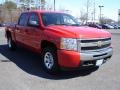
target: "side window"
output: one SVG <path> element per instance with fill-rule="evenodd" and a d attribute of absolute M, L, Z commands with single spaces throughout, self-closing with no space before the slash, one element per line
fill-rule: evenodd
<path fill-rule="evenodd" d="M 32 13 L 29 18 L 28 24 L 29 23 L 30 23 L 34 24 L 39 25 L 39 19 L 37 14 L 33 13 Z"/>
<path fill-rule="evenodd" d="M 28 17 L 27 13 L 25 13 L 21 15 L 19 21 L 18 25 L 22 26 L 26 26 L 28 18 Z"/>
<path fill-rule="evenodd" d="M 64 22 L 66 24 L 75 24 L 75 23 L 71 18 L 66 15 L 63 16 Z"/>

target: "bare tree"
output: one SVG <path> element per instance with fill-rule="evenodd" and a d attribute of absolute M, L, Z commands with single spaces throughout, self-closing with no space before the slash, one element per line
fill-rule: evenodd
<path fill-rule="evenodd" d="M 9 15 L 8 13 L 11 23 L 12 21 L 12 9 L 16 9 L 17 7 L 16 3 L 15 3 L 11 1 L 7 1 L 1 6 L 5 9 L 4 10 L 8 11 Z M 7 14 L 6 16 L 8 17 Z"/>
<path fill-rule="evenodd" d="M 2 4 L 0 4 L 0 22 L 3 22 L 2 15 Z"/>
<path fill-rule="evenodd" d="M 4 3 L 3 6 L 4 7 L 8 10 L 14 9 L 18 8 L 17 7 L 16 3 L 15 3 L 11 1 L 8 1 Z"/>
<path fill-rule="evenodd" d="M 90 16 L 92 3 L 92 0 L 87 0 L 86 3 L 86 25 L 88 21 Z M 93 12 L 93 11 L 92 10 L 92 12 Z"/>
<path fill-rule="evenodd" d="M 79 18 L 81 22 L 81 24 L 85 24 L 87 19 L 87 13 L 86 13 L 82 11 L 79 13 L 81 14 Z"/>
<path fill-rule="evenodd" d="M 45 4 L 46 4 L 45 0 L 41 0 L 40 4 L 41 2 L 41 10 L 44 10 L 45 8 Z"/>
<path fill-rule="evenodd" d="M 52 11 L 53 10 L 52 5 L 46 4 L 46 10 Z"/>
<path fill-rule="evenodd" d="M 35 2 L 33 1 L 35 0 L 20 0 L 21 4 L 22 2 L 21 7 L 23 9 L 30 8 L 30 4 Z"/>

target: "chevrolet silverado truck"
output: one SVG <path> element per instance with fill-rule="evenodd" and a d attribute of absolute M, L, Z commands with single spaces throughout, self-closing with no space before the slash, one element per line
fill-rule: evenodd
<path fill-rule="evenodd" d="M 84 26 L 80 26 L 75 18 L 71 15 L 60 12 L 58 12 L 34 10 L 34 11 L 23 12 L 20 16 L 20 17 L 17 24 L 6 27 L 6 36 L 8 43 L 8 48 L 11 50 L 15 50 L 16 46 L 19 45 L 23 46 L 23 47 L 41 55 L 42 59 L 41 57 L 42 66 L 47 72 L 52 73 L 53 73 L 59 70 L 57 69 L 64 68 L 71 69 L 73 68 L 92 67 L 98 67 L 102 65 L 104 63 L 111 58 L 113 50 L 111 44 L 111 35 L 109 32 L 95 28 L 92 28 Z"/>

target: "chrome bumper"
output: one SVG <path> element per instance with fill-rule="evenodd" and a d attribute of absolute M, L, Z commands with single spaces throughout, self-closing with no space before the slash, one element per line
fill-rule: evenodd
<path fill-rule="evenodd" d="M 112 56 L 113 52 L 113 49 L 112 48 L 108 48 L 103 50 L 97 51 L 91 51 L 81 52 L 80 55 L 80 60 L 83 61 L 90 61 L 95 60 L 106 59 Z"/>

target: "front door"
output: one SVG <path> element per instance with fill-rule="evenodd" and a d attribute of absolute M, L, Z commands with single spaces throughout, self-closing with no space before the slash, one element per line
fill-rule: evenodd
<path fill-rule="evenodd" d="M 25 31 L 26 44 L 29 46 L 34 50 L 39 50 L 40 48 L 40 40 L 41 34 L 40 25 L 39 18 L 37 14 L 38 13 L 31 13 L 28 20 L 27 27 Z"/>

